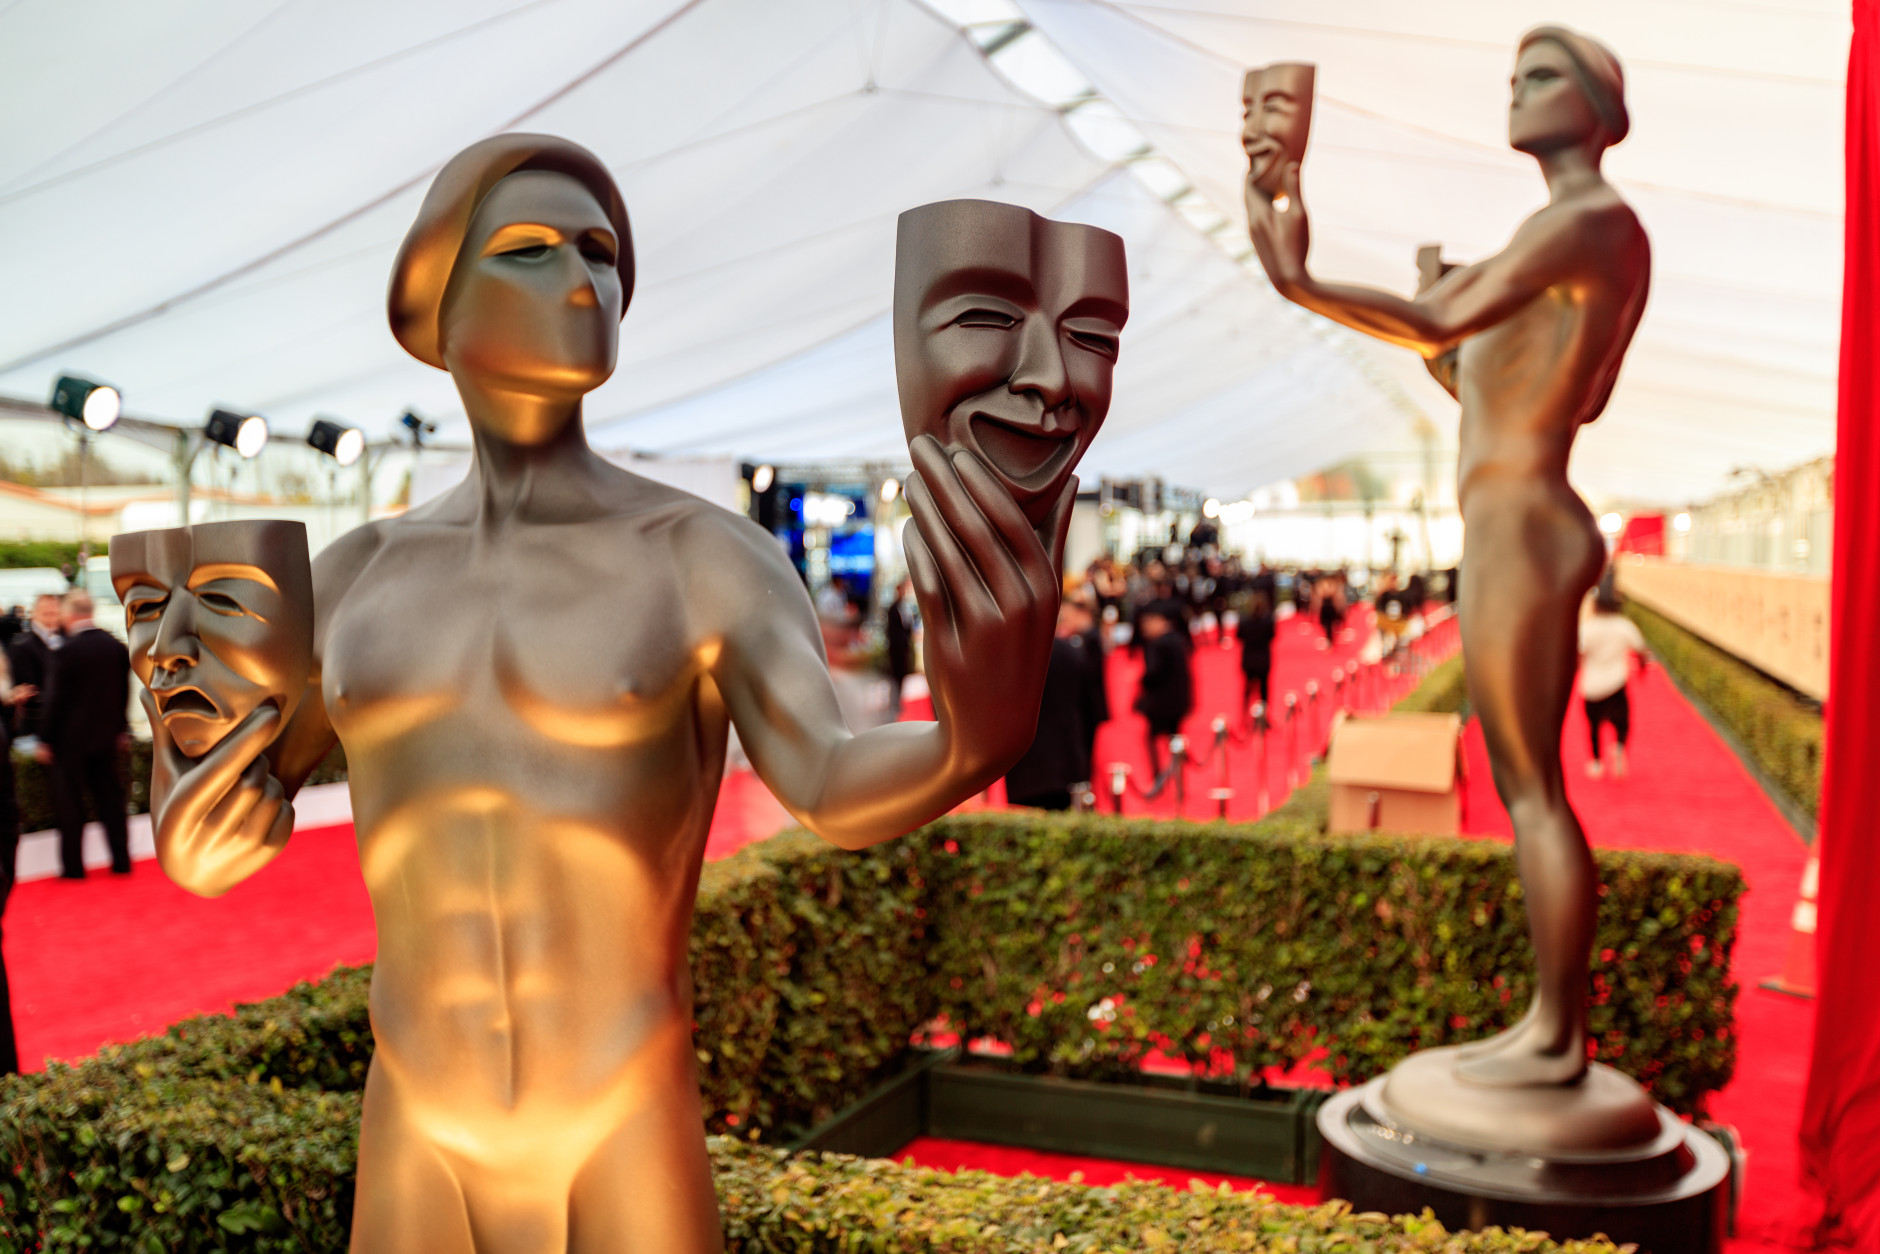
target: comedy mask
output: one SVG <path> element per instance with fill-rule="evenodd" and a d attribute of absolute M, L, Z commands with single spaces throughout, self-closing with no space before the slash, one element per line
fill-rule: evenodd
<path fill-rule="evenodd" d="M 112 583 L 125 606 L 132 668 L 151 694 L 164 729 L 185 756 L 201 757 L 264 703 L 278 707 L 284 724 L 305 690 L 311 668 L 314 599 L 305 527 L 299 522 L 264 520 L 214 523 L 114 536 L 110 548 Z"/>
<path fill-rule="evenodd" d="M 1303 160 L 1309 136 L 1315 89 L 1316 66 L 1310 63 L 1278 63 L 1248 70 L 1243 81 L 1244 122 L 1241 142 L 1250 162 L 1249 182 L 1270 199 L 1282 191 L 1286 165 Z"/>
<path fill-rule="evenodd" d="M 1128 313 L 1127 272 L 1122 238 L 1093 226 L 1050 221 L 1022 207 L 971 199 L 924 205 L 899 216 L 894 297 L 894 345 L 899 395 L 907 437 L 930 434 L 949 450 L 971 449 L 999 476 L 1034 527 L 1043 522 L 1108 413 L 1120 335 Z"/>

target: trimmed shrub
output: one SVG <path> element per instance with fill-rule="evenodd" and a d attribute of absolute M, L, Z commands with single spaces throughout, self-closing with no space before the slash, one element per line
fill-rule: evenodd
<path fill-rule="evenodd" d="M 1005 1041 L 1024 1070 L 1085 1078 L 1132 1075 L 1152 1049 L 1251 1086 L 1267 1066 L 1291 1066 L 1326 1048 L 1323 1064 L 1340 1082 L 1368 1080 L 1418 1049 L 1465 1041 L 1511 1024 L 1527 1007 L 1533 962 L 1512 848 L 1499 842 L 1364 834 L 1332 836 L 1295 811 L 1250 827 L 1093 816 L 981 813 L 951 818 L 929 830 L 936 864 L 934 963 L 942 1012 L 962 1037 Z M 1704 857 L 1603 850 L 1595 853 L 1603 883 L 1592 982 L 1591 1026 L 1598 1058 L 1639 1079 L 1667 1106 L 1691 1114 L 1734 1073 L 1736 985 L 1729 972 L 1742 880 L 1735 867 Z"/>
<path fill-rule="evenodd" d="M 1432 669 L 1414 689 L 1391 708 L 1398 712 L 1463 713 L 1468 705 L 1467 683 L 1461 653 L 1456 654 Z"/>
<path fill-rule="evenodd" d="M 359 1094 L 306 1092 L 241 1081 L 145 1079 L 128 1072 L 60 1069 L 33 1086 L 14 1081 L 0 1088 L 0 1128 L 20 1170 L 0 1178 L 0 1252 L 87 1250 L 157 1254 L 239 1250 L 262 1254 L 339 1254 L 347 1248 L 360 1109 Z M 1449 1235 L 1430 1218 L 1353 1215 L 1342 1202 L 1303 1208 L 1228 1190 L 1183 1192 L 1137 1182 L 1105 1188 L 968 1172 L 955 1174 L 832 1155 L 796 1156 L 714 1136 L 709 1145 L 729 1252 L 767 1251 L 992 1254 L 1158 1248 L 1213 1252 L 1337 1250 L 1357 1254 L 1411 1251 L 1494 1254 L 1517 1251 L 1617 1254 L 1608 1242 L 1553 1243 L 1538 1234 L 1489 1232 Z M 29 1196 L 42 1203 L 47 1222 L 38 1238 L 17 1223 Z"/>
<path fill-rule="evenodd" d="M 1818 816 L 1823 758 L 1824 720 L 1818 708 L 1803 697 L 1632 599 L 1624 607 L 1661 663 L 1735 735 L 1764 774 L 1812 818 Z"/>

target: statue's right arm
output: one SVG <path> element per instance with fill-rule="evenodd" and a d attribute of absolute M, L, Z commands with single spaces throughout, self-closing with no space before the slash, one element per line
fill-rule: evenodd
<path fill-rule="evenodd" d="M 1353 329 L 1418 352 L 1427 359 L 1441 357 L 1471 336 L 1505 319 L 1557 283 L 1573 279 L 1602 248 L 1620 243 L 1612 227 L 1625 227 L 1619 215 L 1569 207 L 1546 207 L 1525 221 L 1502 253 L 1454 272 L 1413 299 L 1368 286 L 1327 282 L 1311 274 L 1306 263 L 1310 233 L 1295 164 L 1287 172 L 1287 205 L 1282 210 L 1258 195 L 1247 196 L 1250 238 L 1275 290 L 1295 303 Z"/>
<path fill-rule="evenodd" d="M 293 797 L 311 773 L 338 743 L 325 707 L 322 687 L 323 661 L 331 625 L 343 597 L 379 547 L 378 525 L 369 523 L 343 535 L 314 558 L 312 567 L 316 612 L 312 665 L 306 691 L 288 723 L 268 751 L 274 777 L 280 781 L 288 798 Z"/>

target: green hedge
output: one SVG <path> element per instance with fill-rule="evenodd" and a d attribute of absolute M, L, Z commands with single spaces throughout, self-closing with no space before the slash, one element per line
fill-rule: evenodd
<path fill-rule="evenodd" d="M 359 1094 L 300 1091 L 241 1081 L 195 1080 L 63 1068 L 38 1085 L 36 1104 L 23 1115 L 14 1091 L 5 1095 L 11 1145 L 23 1166 L 19 1175 L 0 1181 L 0 1250 L 21 1254 L 37 1245 L 44 1251 L 251 1251 L 255 1254 L 338 1254 L 347 1248 L 360 1107 Z M 1580 1254 L 1616 1254 L 1607 1242 L 1554 1243 L 1538 1235 L 1497 1231 L 1449 1236 L 1432 1219 L 1355 1216 L 1341 1203 L 1302 1208 L 1227 1190 L 1180 1192 L 1140 1182 L 1105 1188 L 968 1172 L 955 1174 L 831 1155 L 794 1156 L 715 1136 L 709 1146 L 730 1254 L 769 1252 L 1019 1254 L 1136 1249 L 1197 1251 L 1340 1251 L 1351 1254 L 1441 1250 L 1459 1254 L 1562 1250 Z M 38 1240 L 6 1223 L 27 1194 L 44 1204 L 47 1221 Z"/>
<path fill-rule="evenodd" d="M 1457 654 L 1432 669 L 1414 689 L 1391 708 L 1398 712 L 1445 713 L 1465 713 L 1468 705 L 1467 683 L 1461 653 Z"/>
<path fill-rule="evenodd" d="M 1714 646 L 1632 599 L 1624 607 L 1661 663 L 1736 736 L 1765 775 L 1812 818 L 1818 816 L 1824 741 L 1823 718 L 1817 706 L 1726 652 Z"/>
<path fill-rule="evenodd" d="M 58 568 L 67 563 L 77 564 L 79 544 L 75 541 L 25 540 L 0 540 L 0 569 Z M 93 540 L 91 556 L 108 556 L 108 541 Z"/>
<path fill-rule="evenodd" d="M 1324 1064 L 1339 1081 L 1361 1081 L 1386 1070 L 1414 1050 L 1468 1040 L 1512 1023 L 1527 1006 L 1533 961 L 1512 850 L 1500 842 L 1363 834 L 1329 837 L 1317 816 L 1283 815 L 1257 826 L 984 813 L 953 818 L 934 828 L 935 849 L 949 864 L 937 877 L 933 949 L 942 1012 L 963 1036 L 1003 1040 L 1024 1069 L 1084 1077 L 1127 1076 L 1153 1048 L 1252 1085 L 1267 1066 L 1291 1066 L 1327 1048 Z M 1669 1107 L 1690 1114 L 1733 1075 L 1736 1057 L 1730 965 L 1742 880 L 1737 868 L 1703 857 L 1602 850 L 1596 853 L 1602 882 L 1590 1015 L 1598 1058 L 1641 1080 Z"/>

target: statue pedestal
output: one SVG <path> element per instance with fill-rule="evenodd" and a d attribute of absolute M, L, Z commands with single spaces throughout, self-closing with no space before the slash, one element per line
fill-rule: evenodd
<path fill-rule="evenodd" d="M 1730 1164 L 1726 1151 L 1709 1136 L 1652 1102 L 1627 1078 L 1599 1064 L 1577 1085 L 1531 1089 L 1497 1089 L 1469 1085 L 1453 1077 L 1455 1050 L 1442 1048 L 1414 1056 L 1388 1075 L 1338 1095 L 1320 1109 L 1321 1183 L 1327 1197 L 1346 1198 L 1357 1212 L 1418 1213 L 1428 1206 L 1450 1230 L 1503 1226 L 1545 1231 L 1557 1239 L 1604 1236 L 1637 1244 L 1643 1254 L 1718 1254 L 1726 1231 Z"/>

